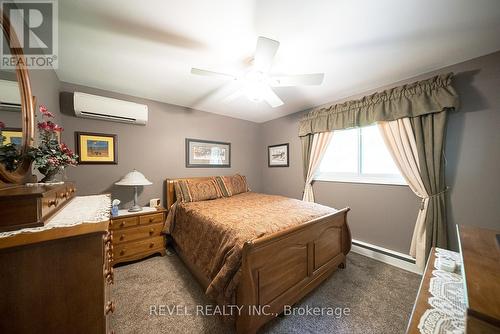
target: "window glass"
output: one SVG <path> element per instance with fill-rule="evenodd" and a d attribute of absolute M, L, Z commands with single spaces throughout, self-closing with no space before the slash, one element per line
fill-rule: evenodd
<path fill-rule="evenodd" d="M 358 146 L 358 136 L 357 129 L 352 129 L 348 130 L 343 130 L 335 131 L 329 146 L 324 156 L 319 171 L 345 173 L 357 173 L 358 165 L 358 158 L 357 154 Z"/>
<path fill-rule="evenodd" d="M 319 166 L 315 179 L 319 180 L 349 182 L 364 183 L 399 184 L 407 184 L 399 171 L 399 170 L 394 162 L 376 125 L 368 126 L 367 127 L 334 131 L 332 139 Z"/>

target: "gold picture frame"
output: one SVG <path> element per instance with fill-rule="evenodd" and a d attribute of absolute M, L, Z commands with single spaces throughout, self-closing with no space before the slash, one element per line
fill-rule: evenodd
<path fill-rule="evenodd" d="M 79 157 L 78 159 L 79 164 L 118 164 L 117 155 L 117 135 L 113 134 L 108 134 L 85 132 L 75 132 L 75 137 L 77 153 Z"/>
<path fill-rule="evenodd" d="M 22 145 L 23 139 L 23 133 L 21 128 L 6 128 L 2 130 L 2 134 L 5 138 L 3 144 L 9 144 L 11 143 L 19 147 L 23 146 Z"/>

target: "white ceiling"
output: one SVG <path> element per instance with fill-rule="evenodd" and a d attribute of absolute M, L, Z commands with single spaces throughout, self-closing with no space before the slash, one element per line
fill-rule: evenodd
<path fill-rule="evenodd" d="M 263 122 L 420 74 L 442 67 L 500 50 L 500 0 L 381 0 L 377 1 L 329 0 L 169 0 L 132 1 L 128 0 L 65 0 L 59 2 L 59 68 L 57 72 L 60 80 L 193 108 L 257 122 Z M 276 74 L 326 73 L 322 86 L 274 88 L 285 104 L 277 108 L 271 108 L 265 102 L 257 103 L 251 102 L 242 97 L 230 103 L 220 101 L 235 89 L 233 80 L 190 75 L 191 67 L 241 74 L 248 67 L 259 35 L 280 41 L 272 72 Z"/>

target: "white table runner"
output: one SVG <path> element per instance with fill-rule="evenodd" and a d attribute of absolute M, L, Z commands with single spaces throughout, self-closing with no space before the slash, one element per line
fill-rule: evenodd
<path fill-rule="evenodd" d="M 436 248 L 436 257 L 432 274 L 429 291 L 431 295 L 428 301 L 431 308 L 425 311 L 420 320 L 418 327 L 421 333 L 426 334 L 456 334 L 465 333 L 465 326 L 466 300 L 463 277 L 461 273 L 462 268 L 462 261 L 459 253 L 447 250 Z M 448 272 L 438 269 L 439 258 L 445 258 L 455 261 L 457 265 L 457 270 L 453 273 Z"/>
<path fill-rule="evenodd" d="M 95 223 L 109 220 L 110 216 L 110 210 L 111 202 L 110 195 L 78 196 L 71 200 L 69 204 L 54 215 L 46 225 L 39 227 L 22 229 L 0 233 L 0 238 L 8 237 L 22 233 L 34 233 L 54 228 L 67 227 L 73 226 L 85 223 Z"/>

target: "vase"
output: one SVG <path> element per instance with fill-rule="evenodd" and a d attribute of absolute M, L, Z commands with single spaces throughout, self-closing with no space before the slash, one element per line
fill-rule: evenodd
<path fill-rule="evenodd" d="M 42 183 L 47 183 L 54 182 L 56 175 L 61 171 L 58 169 L 50 169 L 38 168 L 39 172 L 45 176 L 39 181 Z"/>

